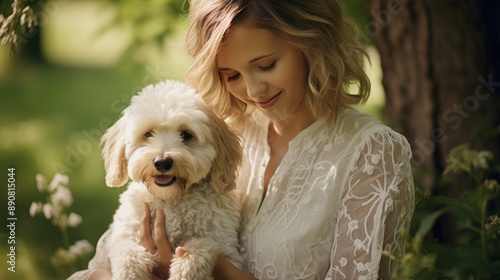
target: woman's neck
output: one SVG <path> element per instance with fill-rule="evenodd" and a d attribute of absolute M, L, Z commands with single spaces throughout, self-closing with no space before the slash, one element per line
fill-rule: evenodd
<path fill-rule="evenodd" d="M 314 116 L 305 108 L 297 108 L 293 114 L 282 120 L 276 121 L 271 121 L 270 126 L 270 134 L 271 138 L 278 137 L 282 139 L 287 139 L 287 141 L 291 141 L 293 139 L 303 130 L 312 124 L 315 120 Z"/>

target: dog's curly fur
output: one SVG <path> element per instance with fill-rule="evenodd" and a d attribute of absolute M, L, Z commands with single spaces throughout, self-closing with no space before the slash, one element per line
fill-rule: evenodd
<path fill-rule="evenodd" d="M 132 99 L 131 105 L 125 109 L 121 117 L 102 137 L 107 186 L 122 186 L 131 178 L 128 188 L 120 197 L 120 205 L 114 216 L 107 248 L 114 279 L 150 279 L 151 272 L 158 263 L 158 255 L 151 254 L 139 243 L 140 221 L 143 215 L 144 203 L 149 203 L 154 221 L 156 208 L 164 212 L 169 240 L 173 247 L 181 245 L 189 251 L 182 257 L 174 257 L 170 269 L 170 279 L 211 279 L 217 256 L 221 254 L 238 267 L 243 266 L 238 250 L 238 233 L 240 222 L 239 206 L 232 191 L 235 187 L 236 172 L 242 157 L 240 140 L 224 121 L 217 117 L 194 90 L 183 83 L 169 80 L 153 86 L 148 86 Z"/>

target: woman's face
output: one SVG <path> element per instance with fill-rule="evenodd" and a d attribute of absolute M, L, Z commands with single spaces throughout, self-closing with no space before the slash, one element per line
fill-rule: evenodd
<path fill-rule="evenodd" d="M 264 113 L 268 118 L 274 121 L 279 121 L 296 117 L 304 112 L 307 112 L 305 104 L 303 100 L 307 90 L 307 67 L 305 59 L 301 51 L 297 48 L 285 42 L 268 30 L 258 28 L 251 24 L 244 21 L 232 26 L 227 35 L 216 58 L 217 68 L 227 88 L 233 96 L 247 104 L 254 106 Z"/>

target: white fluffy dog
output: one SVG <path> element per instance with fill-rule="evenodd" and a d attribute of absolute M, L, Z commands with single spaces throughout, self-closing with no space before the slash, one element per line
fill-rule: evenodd
<path fill-rule="evenodd" d="M 170 270 L 170 279 L 211 279 L 217 257 L 220 253 L 237 266 L 241 268 L 241 260 L 238 250 L 238 232 L 240 224 L 240 213 L 237 202 L 232 191 L 235 187 L 235 179 L 242 155 L 239 138 L 228 127 L 225 122 L 216 116 L 193 89 L 182 83 L 174 81 L 166 81 L 153 86 L 148 86 L 132 99 L 131 105 L 125 109 L 122 116 L 102 137 L 107 186 L 122 186 L 131 178 L 128 188 L 120 197 L 120 205 L 114 216 L 109 240 L 106 246 L 114 279 L 149 279 L 153 268 L 158 264 L 158 254 L 154 255 L 148 252 L 139 243 L 140 221 L 143 215 L 144 203 L 149 203 L 154 221 L 156 209 L 161 209 L 165 214 L 167 234 L 173 247 L 181 245 L 189 251 L 182 257 L 174 256 Z"/>

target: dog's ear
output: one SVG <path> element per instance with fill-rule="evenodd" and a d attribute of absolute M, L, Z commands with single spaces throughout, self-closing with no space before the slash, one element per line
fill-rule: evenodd
<path fill-rule="evenodd" d="M 124 126 L 125 122 L 124 117 L 122 117 L 111 127 L 106 132 L 102 137 L 101 144 L 103 146 L 102 153 L 105 162 L 106 178 L 106 184 L 110 187 L 119 187 L 123 185 L 128 181 L 127 166 L 127 160 L 125 156 Z"/>
<path fill-rule="evenodd" d="M 218 117 L 210 110 L 207 114 L 211 120 L 211 124 L 214 135 L 214 145 L 217 151 L 217 154 L 212 166 L 211 175 L 211 183 L 218 193 L 224 193 L 234 189 L 236 185 L 237 172 L 242 160 L 242 147 L 240 138 L 222 119 Z"/>

